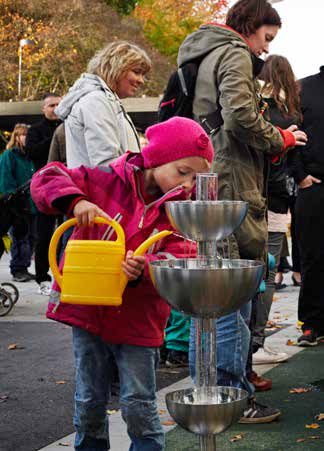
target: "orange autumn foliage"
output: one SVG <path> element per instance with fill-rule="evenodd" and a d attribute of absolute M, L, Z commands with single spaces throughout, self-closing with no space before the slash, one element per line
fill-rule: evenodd
<path fill-rule="evenodd" d="M 144 35 L 141 23 L 132 17 L 122 17 L 102 0 L 71 0 L 67 2 L 63 1 L 43 0 L 0 0 L 0 54 L 1 60 L 0 83 L 1 101 L 12 100 L 17 100 L 18 82 L 18 56 L 19 40 L 28 39 L 35 41 L 33 45 L 23 47 L 22 54 L 22 100 L 40 100 L 45 92 L 54 91 L 63 95 L 86 68 L 89 60 L 95 52 L 109 42 L 119 39 L 124 39 L 135 43 L 147 50 L 153 61 L 153 70 L 148 80 L 140 94 L 157 95 L 162 92 L 173 66 L 170 58 L 162 55 L 148 43 Z"/>
<path fill-rule="evenodd" d="M 142 0 L 135 9 L 133 14 L 142 22 L 145 34 L 151 41 L 156 48 L 162 53 L 176 57 L 180 45 L 186 36 L 197 29 L 203 23 L 219 21 L 223 21 L 228 4 L 227 0 Z"/>

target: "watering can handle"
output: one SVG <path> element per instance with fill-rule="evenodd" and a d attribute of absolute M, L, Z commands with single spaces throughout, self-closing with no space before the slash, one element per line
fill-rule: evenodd
<path fill-rule="evenodd" d="M 57 263 L 56 253 L 57 247 L 59 240 L 65 231 L 72 226 L 77 224 L 77 218 L 73 218 L 66 221 L 57 228 L 54 233 L 51 239 L 48 253 L 49 263 L 54 277 L 60 287 L 62 286 L 63 277 L 61 272 L 59 270 Z M 111 220 L 98 216 L 94 218 L 94 223 L 99 224 L 104 224 L 111 225 L 114 229 L 117 235 L 117 240 L 124 248 L 125 244 L 125 237 L 123 229 L 119 223 L 118 224 L 115 220 Z"/>
<path fill-rule="evenodd" d="M 144 255 L 144 254 L 151 246 L 153 244 L 157 241 L 173 233 L 173 232 L 168 230 L 164 230 L 152 236 L 147 239 L 135 250 L 133 255 L 136 256 Z M 120 279 L 120 285 L 121 291 L 123 294 L 124 289 L 125 289 L 128 282 L 127 276 L 123 273 L 122 272 Z"/>

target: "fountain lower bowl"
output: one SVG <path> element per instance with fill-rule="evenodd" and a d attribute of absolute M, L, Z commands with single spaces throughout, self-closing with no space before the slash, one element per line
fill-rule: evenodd
<path fill-rule="evenodd" d="M 236 311 L 254 296 L 261 282 L 263 274 L 263 263 L 252 260 L 238 260 L 211 258 L 204 257 L 193 259 L 172 259 L 155 261 L 150 263 L 150 272 L 154 285 L 161 296 L 176 310 L 194 317 L 209 318 L 217 318 Z"/>
<path fill-rule="evenodd" d="M 211 387 L 193 388 L 175 391 L 171 392 L 166 395 L 166 405 L 171 416 L 179 426 L 190 432 L 200 435 L 218 434 L 228 429 L 231 425 L 239 420 L 247 403 L 248 393 L 244 390 L 232 387 L 213 386 Z"/>

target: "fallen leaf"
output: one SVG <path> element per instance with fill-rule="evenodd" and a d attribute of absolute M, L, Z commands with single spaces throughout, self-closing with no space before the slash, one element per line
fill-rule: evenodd
<path fill-rule="evenodd" d="M 279 297 L 274 295 L 272 299 L 273 302 L 275 302 L 279 300 Z"/>
<path fill-rule="evenodd" d="M 165 409 L 159 409 L 158 413 L 160 414 L 158 415 L 163 415 L 167 412 L 166 411 Z"/>
<path fill-rule="evenodd" d="M 16 349 L 17 348 L 17 344 L 10 344 L 7 349 L 10 350 Z"/>
<path fill-rule="evenodd" d="M 243 439 L 244 438 L 244 434 L 238 434 L 228 440 L 231 442 L 235 442 Z"/>
<path fill-rule="evenodd" d="M 273 321 L 268 321 L 266 326 L 266 330 L 270 330 L 279 329 L 283 327 L 283 326 L 280 325 Z"/>
<path fill-rule="evenodd" d="M 108 410 L 106 411 L 108 415 L 112 415 L 118 412 L 118 410 L 113 410 L 115 409 L 111 410 Z"/>
<path fill-rule="evenodd" d="M 306 424 L 305 427 L 305 428 L 310 429 L 316 429 L 320 428 L 320 425 L 316 423 L 311 423 L 313 424 L 308 424 L 310 425 Z"/>
<path fill-rule="evenodd" d="M 307 388 L 301 387 L 303 388 L 293 388 L 288 392 L 298 394 L 303 393 L 310 392 L 311 390 L 311 388 Z"/>
<path fill-rule="evenodd" d="M 297 342 L 290 339 L 288 339 L 286 343 L 286 345 L 290 346 L 294 346 L 298 343 Z"/>
<path fill-rule="evenodd" d="M 171 426 L 175 424 L 176 424 L 174 420 L 167 420 L 160 423 L 164 426 Z"/>
<path fill-rule="evenodd" d="M 6 402 L 9 397 L 8 395 L 1 395 L 0 398 L 0 404 L 2 402 Z"/>
<path fill-rule="evenodd" d="M 320 421 L 324 420 L 324 413 L 321 413 L 315 416 L 315 420 Z"/>
<path fill-rule="evenodd" d="M 295 441 L 298 443 L 300 443 L 306 441 L 306 439 L 304 438 L 300 438 Z"/>
<path fill-rule="evenodd" d="M 66 381 L 62 380 L 61 380 L 54 382 L 58 385 L 61 385 L 66 383 Z"/>
<path fill-rule="evenodd" d="M 19 345 L 20 344 L 14 343 L 12 344 L 10 344 L 7 349 L 9 350 L 24 349 L 24 347 Z"/>

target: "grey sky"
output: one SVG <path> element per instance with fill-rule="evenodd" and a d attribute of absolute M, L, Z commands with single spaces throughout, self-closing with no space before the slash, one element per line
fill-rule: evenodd
<path fill-rule="evenodd" d="M 283 25 L 276 38 L 271 45 L 270 52 L 286 56 L 290 62 L 297 78 L 301 78 L 318 72 L 321 65 L 324 65 L 323 30 L 324 8 L 324 0 L 284 0 L 274 5 L 281 17 Z"/>

